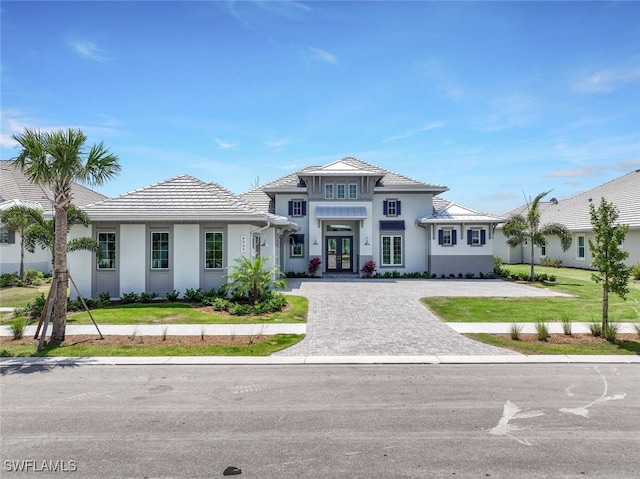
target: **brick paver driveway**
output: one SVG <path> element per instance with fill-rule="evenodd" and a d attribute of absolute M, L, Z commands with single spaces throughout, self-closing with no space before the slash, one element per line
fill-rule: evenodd
<path fill-rule="evenodd" d="M 277 354 L 289 356 L 347 356 L 466 355 L 504 355 L 516 353 L 477 342 L 464 337 L 442 322 L 419 302 L 419 298 L 429 296 L 485 296 L 508 297 L 558 296 L 563 295 L 524 285 L 495 280 L 348 280 L 333 279 L 299 280 L 289 280 L 288 293 L 307 297 L 309 301 L 309 312 L 306 338 L 298 344 Z"/>

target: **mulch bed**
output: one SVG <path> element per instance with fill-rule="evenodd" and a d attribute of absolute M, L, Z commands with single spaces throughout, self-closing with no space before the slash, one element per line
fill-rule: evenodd
<path fill-rule="evenodd" d="M 130 345 L 139 347 L 160 346 L 245 346 L 258 343 L 267 340 L 270 336 L 265 335 L 259 336 L 220 336 L 206 335 L 201 338 L 199 335 L 193 336 L 169 336 L 168 334 L 164 340 L 161 336 L 143 336 L 139 335 L 134 337 L 128 336 L 104 336 L 104 339 L 100 339 L 99 335 L 67 335 L 62 346 L 79 345 L 102 346 L 115 346 Z M 17 340 L 13 340 L 9 337 L 0 337 L 0 344 L 25 345 L 37 345 L 39 340 L 36 340 L 31 336 Z"/>
<path fill-rule="evenodd" d="M 546 342 L 546 343 L 551 344 L 606 344 L 607 340 L 602 337 L 595 337 L 589 333 L 584 333 L 582 334 L 574 334 L 570 335 L 558 334 L 550 334 Z M 640 343 L 640 339 L 637 334 L 633 333 L 629 334 L 625 333 L 616 335 L 617 341 L 626 341 Z M 519 338 L 519 342 L 540 342 L 536 333 L 520 333 Z M 510 334 L 496 334 L 495 336 L 507 339 L 511 339 Z"/>

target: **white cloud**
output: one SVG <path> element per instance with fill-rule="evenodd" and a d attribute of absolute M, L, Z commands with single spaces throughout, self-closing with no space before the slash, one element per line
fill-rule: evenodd
<path fill-rule="evenodd" d="M 288 144 L 289 144 L 289 140 L 285 139 L 281 139 L 277 140 L 269 141 L 266 142 L 266 146 L 272 149 L 277 152 L 282 150 L 282 147 Z"/>
<path fill-rule="evenodd" d="M 419 64 L 416 69 L 418 76 L 425 80 L 435 88 L 445 94 L 451 100 L 456 101 L 462 98 L 464 94 L 464 90 L 460 87 L 458 83 L 453 77 L 438 61 L 432 60 Z"/>
<path fill-rule="evenodd" d="M 583 94 L 605 93 L 609 93 L 629 83 L 640 81 L 640 66 L 617 67 L 602 69 L 586 74 L 573 83 L 572 88 L 575 92 Z"/>
<path fill-rule="evenodd" d="M 77 40 L 69 42 L 71 47 L 82 57 L 86 59 L 105 63 L 107 60 L 104 51 L 99 48 L 95 43 L 90 41 Z"/>
<path fill-rule="evenodd" d="M 337 64 L 338 60 L 336 56 L 328 52 L 328 51 L 313 47 L 308 47 L 314 54 L 314 58 L 330 64 Z"/>
<path fill-rule="evenodd" d="M 215 140 L 218 146 L 218 149 L 227 150 L 234 149 L 238 147 L 240 143 L 236 141 L 231 143 L 216 138 Z"/>
<path fill-rule="evenodd" d="M 439 122 L 432 122 L 420 128 L 415 129 L 404 132 L 387 138 L 383 140 L 383 144 L 401 139 L 407 138 L 416 134 L 419 133 L 443 127 L 445 123 Z"/>
<path fill-rule="evenodd" d="M 544 175 L 544 177 L 551 178 L 565 178 L 588 177 L 598 177 L 604 175 L 608 171 L 615 171 L 628 172 L 635 169 L 640 168 L 640 158 L 632 158 L 614 163 L 593 165 L 571 169 L 563 169 L 549 172 Z"/>

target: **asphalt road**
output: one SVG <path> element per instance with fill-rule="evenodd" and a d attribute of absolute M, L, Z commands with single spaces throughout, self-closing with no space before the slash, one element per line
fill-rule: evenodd
<path fill-rule="evenodd" d="M 596 478 L 637 478 L 640 465 L 640 368 L 636 365 L 549 365 L 243 366 L 157 366 L 3 367 L 1 382 L 0 477 L 157 478 L 221 478 L 228 465 L 242 469 L 241 478 Z"/>

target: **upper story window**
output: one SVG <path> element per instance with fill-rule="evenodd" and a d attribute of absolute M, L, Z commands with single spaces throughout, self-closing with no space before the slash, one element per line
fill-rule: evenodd
<path fill-rule="evenodd" d="M 384 200 L 383 205 L 383 214 L 387 216 L 399 216 L 401 213 L 401 200 L 391 199 L 389 200 Z"/>
<path fill-rule="evenodd" d="M 346 185 L 344 184 L 337 184 L 336 187 L 336 198 L 339 199 L 346 199 Z"/>
<path fill-rule="evenodd" d="M 328 183 L 326 184 L 325 185 L 325 199 L 333 199 L 334 197 L 334 186 L 332 183 Z"/>
<path fill-rule="evenodd" d="M 223 266 L 223 232 L 205 232 L 205 269 L 221 269 Z"/>
<path fill-rule="evenodd" d="M 169 269 L 169 232 L 151 232 L 151 269 Z"/>
<path fill-rule="evenodd" d="M 351 199 L 357 199 L 357 184 L 353 183 L 355 184 L 349 184 L 348 187 L 348 198 Z"/>
<path fill-rule="evenodd" d="M 101 256 L 97 264 L 98 269 L 116 269 L 116 232 L 98 232 L 97 239 Z"/>
<path fill-rule="evenodd" d="M 288 204 L 288 212 L 289 216 L 296 216 L 298 217 L 306 215 L 306 201 L 302 200 L 291 200 Z"/>

